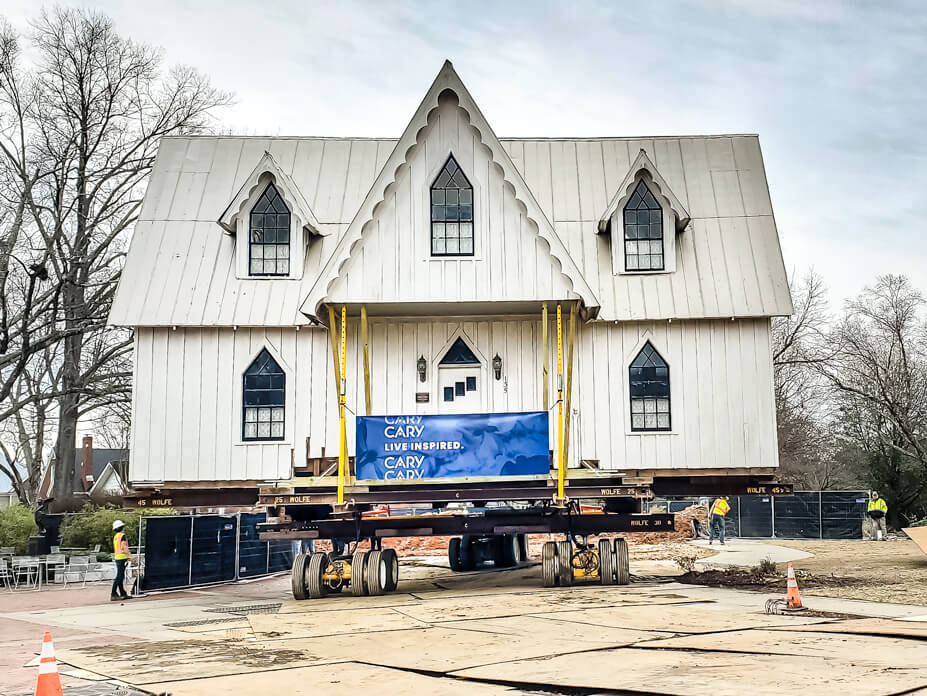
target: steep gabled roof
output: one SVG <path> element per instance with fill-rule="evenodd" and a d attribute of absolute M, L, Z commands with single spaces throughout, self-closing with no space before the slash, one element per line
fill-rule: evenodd
<path fill-rule="evenodd" d="M 449 61 L 445 62 L 373 184 L 365 199 L 325 264 L 301 306 L 301 311 L 308 316 L 315 317 L 331 286 L 350 257 L 353 248 L 362 237 L 364 228 L 385 196 L 386 189 L 395 181 L 397 173 L 417 144 L 418 136 L 428 125 L 429 115 L 438 108 L 441 95 L 449 89 L 456 96 L 459 107 L 468 114 L 471 126 L 480 134 L 483 145 L 489 148 L 494 163 L 502 169 L 504 180 L 514 187 L 516 199 L 526 206 L 528 217 L 536 223 L 539 235 L 550 246 L 550 254 L 561 264 L 561 271 L 591 314 L 597 313 L 599 303 L 594 293 L 514 164 Z"/>
<path fill-rule="evenodd" d="M 243 207 L 258 187 L 264 185 L 269 175 L 291 210 L 303 222 L 303 226 L 315 235 L 325 236 L 314 213 L 296 184 L 288 174 L 282 170 L 270 152 L 266 150 L 262 157 L 220 215 L 218 222 L 224 230 L 233 236 L 236 232 L 236 222 L 239 216 L 243 214 Z"/>
<path fill-rule="evenodd" d="M 615 192 L 606 210 L 599 218 L 598 231 L 602 233 L 608 232 L 608 227 L 612 216 L 624 199 L 628 198 L 640 172 L 645 170 L 660 193 L 668 200 L 677 220 L 677 231 L 682 231 L 688 224 L 691 218 L 687 210 L 660 173 L 644 149 L 642 148 Z"/>

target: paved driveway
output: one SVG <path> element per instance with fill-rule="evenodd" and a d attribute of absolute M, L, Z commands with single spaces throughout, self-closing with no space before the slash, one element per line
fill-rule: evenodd
<path fill-rule="evenodd" d="M 354 598 L 347 594 L 301 602 L 290 599 L 288 577 L 120 603 L 23 610 L 0 600 L 0 620 L 15 624 L 16 640 L 39 651 L 42 631 L 52 630 L 64 672 L 79 668 L 78 676 L 99 679 L 97 693 L 113 693 L 115 679 L 147 692 L 192 696 L 232 693 L 252 695 L 313 694 L 362 688 L 387 694 L 459 694 L 566 693 L 578 688 L 587 693 L 698 694 L 779 694 L 800 688 L 815 694 L 891 694 L 927 686 L 927 626 L 924 608 L 809 597 L 813 608 L 874 618 L 842 619 L 831 616 L 768 616 L 763 611 L 766 595 L 649 580 L 622 587 L 579 586 L 567 589 L 542 589 L 538 566 L 507 571 L 454 574 L 442 567 L 404 564 L 398 593 L 380 597 Z M 23 674 L 34 678 L 35 668 L 16 668 L 20 687 Z M 4 694 L 27 690 L 3 684 Z"/>

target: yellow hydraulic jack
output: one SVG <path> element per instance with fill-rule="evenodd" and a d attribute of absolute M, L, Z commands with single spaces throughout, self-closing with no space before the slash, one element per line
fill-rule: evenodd
<path fill-rule="evenodd" d="M 627 585 L 630 581 L 629 557 L 627 542 L 622 538 L 601 538 L 596 546 L 578 541 L 574 549 L 574 542 L 568 539 L 563 541 L 547 541 L 542 548 L 542 569 L 543 583 L 545 587 L 565 587 L 573 585 L 575 581 L 596 580 L 603 585 Z"/>

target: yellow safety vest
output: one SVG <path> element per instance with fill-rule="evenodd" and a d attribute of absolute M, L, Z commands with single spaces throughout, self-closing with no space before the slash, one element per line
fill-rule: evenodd
<path fill-rule="evenodd" d="M 887 514 L 887 505 L 882 498 L 878 498 L 875 500 L 870 499 L 868 502 L 867 512 L 877 509 Z"/>
<path fill-rule="evenodd" d="M 716 514 L 724 516 L 730 509 L 730 505 L 726 500 L 722 499 L 718 499 L 713 506 L 711 514 Z"/>
<path fill-rule="evenodd" d="M 119 532 L 115 534 L 113 539 L 114 555 L 114 560 L 127 560 L 129 555 L 120 549 L 125 536 L 123 532 Z"/>

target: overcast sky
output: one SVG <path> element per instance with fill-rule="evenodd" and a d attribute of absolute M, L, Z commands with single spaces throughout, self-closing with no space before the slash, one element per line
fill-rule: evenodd
<path fill-rule="evenodd" d="M 853 2 L 786 0 L 491 2 L 173 0 L 157 2 L 97 0 L 84 4 L 110 14 L 124 35 L 164 47 L 168 62 L 189 64 L 208 74 L 217 86 L 235 93 L 237 104 L 221 113 L 223 129 L 242 134 L 296 135 L 399 136 L 445 58 L 450 59 L 499 136 L 634 136 L 759 132 L 787 268 L 801 273 L 812 266 L 823 275 L 835 306 L 883 273 L 905 273 L 927 293 L 927 1 Z M 2 13 L 23 29 L 40 4 L 33 0 L 4 0 Z"/>

